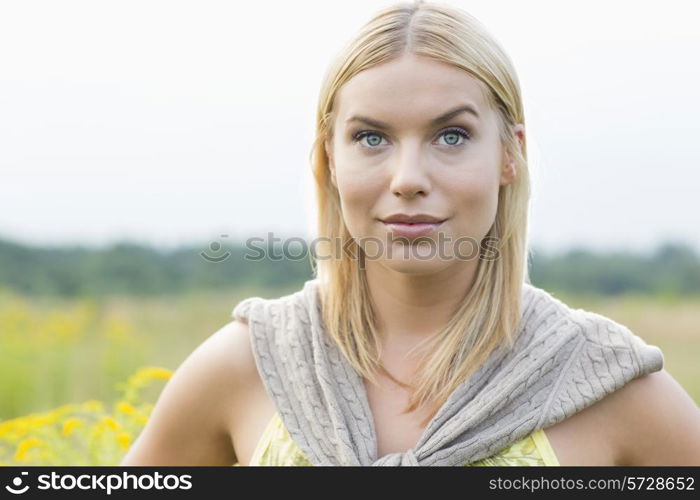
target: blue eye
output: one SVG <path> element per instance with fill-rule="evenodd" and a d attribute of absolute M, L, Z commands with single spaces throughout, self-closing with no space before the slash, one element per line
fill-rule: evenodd
<path fill-rule="evenodd" d="M 440 137 L 447 137 L 451 136 L 453 137 L 460 136 L 466 140 L 462 143 L 448 143 L 447 146 L 457 147 L 465 144 L 467 140 L 471 138 L 471 135 L 465 130 L 461 128 L 451 128 L 444 131 L 440 134 Z M 455 141 L 459 141 L 456 138 Z"/>
<path fill-rule="evenodd" d="M 439 137 L 455 137 L 460 136 L 466 141 L 461 143 L 455 143 L 454 141 L 459 139 L 454 139 L 453 141 L 446 144 L 449 147 L 459 147 L 464 145 L 467 140 L 471 139 L 471 135 L 467 131 L 460 127 L 452 127 L 441 132 Z M 371 138 L 379 138 L 380 141 L 383 136 L 379 132 L 368 130 L 364 130 L 357 133 L 353 136 L 353 142 L 360 142 L 364 137 Z M 381 144 L 375 140 L 371 141 L 368 139 L 369 145 L 360 144 L 364 147 L 370 149 L 374 149 Z"/>

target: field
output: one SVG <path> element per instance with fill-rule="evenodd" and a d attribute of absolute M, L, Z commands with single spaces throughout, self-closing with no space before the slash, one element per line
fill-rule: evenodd
<path fill-rule="evenodd" d="M 194 293 L 171 297 L 112 297 L 104 300 L 88 299 L 67 300 L 28 298 L 7 292 L 0 293 L 0 465 L 116 465 L 142 427 L 164 383 L 172 372 L 196 346 L 230 320 L 231 310 L 241 298 L 256 295 L 268 297 L 280 296 L 294 290 L 233 290 L 228 292 Z M 572 306 L 591 310 L 624 324 L 647 342 L 659 346 L 664 353 L 666 368 L 699 404 L 700 396 L 700 299 L 666 299 L 632 296 L 614 298 L 571 296 L 555 293 L 557 297 Z"/>

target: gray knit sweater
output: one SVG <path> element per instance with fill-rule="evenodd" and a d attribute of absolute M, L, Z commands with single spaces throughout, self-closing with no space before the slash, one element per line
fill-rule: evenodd
<path fill-rule="evenodd" d="M 663 355 L 658 347 L 647 344 L 626 327 L 596 313 L 569 307 L 542 289 L 524 282 L 522 290 L 522 317 L 513 349 L 496 349 L 485 363 L 456 389 L 430 422 L 413 449 L 377 457 L 377 442 L 374 423 L 365 388 L 359 375 L 326 333 L 322 322 L 317 278 L 306 282 L 300 291 L 278 298 L 249 297 L 239 302 L 233 310 L 232 317 L 248 323 L 255 361 L 265 387 L 291 437 L 314 465 L 418 465 L 422 466 L 465 465 L 493 455 L 537 430 L 550 426 L 582 410 L 637 377 L 663 369 Z"/>

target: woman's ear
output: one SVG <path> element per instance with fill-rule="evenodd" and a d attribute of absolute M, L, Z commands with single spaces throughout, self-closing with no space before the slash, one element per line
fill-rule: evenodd
<path fill-rule="evenodd" d="M 331 175 L 331 179 L 333 186 L 337 188 L 336 178 L 335 171 L 335 167 L 332 155 L 332 145 L 328 141 L 324 141 L 324 145 L 327 157 L 328 157 L 328 164 Z"/>
<path fill-rule="evenodd" d="M 506 150 L 505 155 L 506 156 L 500 179 L 500 185 L 506 185 L 512 183 L 515 179 L 517 175 L 515 162 L 513 156 L 509 150 Z M 513 128 L 513 132 L 516 136 L 517 142 L 517 147 L 521 149 L 525 139 L 524 132 L 524 128 L 522 124 L 516 124 Z"/>

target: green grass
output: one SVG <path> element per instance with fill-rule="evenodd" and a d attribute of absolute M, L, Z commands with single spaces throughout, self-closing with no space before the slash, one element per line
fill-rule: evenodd
<path fill-rule="evenodd" d="M 273 290 L 241 289 L 224 292 L 194 292 L 182 295 L 144 298 L 114 297 L 99 301 L 90 299 L 68 300 L 27 298 L 7 293 L 0 294 L 0 420 L 92 399 L 113 402 L 116 385 L 143 366 L 159 366 L 173 370 L 205 339 L 231 320 L 231 311 L 238 301 L 248 296 L 279 297 L 299 288 Z M 666 368 L 699 405 L 700 395 L 700 299 L 658 299 L 634 296 L 614 298 L 571 296 L 553 294 L 571 306 L 594 311 L 625 325 L 648 343 L 659 346 L 664 353 Z M 154 401 L 156 394 L 143 396 Z"/>
<path fill-rule="evenodd" d="M 255 295 L 271 297 L 287 294 L 290 290 L 237 289 L 225 292 L 194 292 L 181 295 L 144 298 L 112 297 L 103 300 L 83 299 L 70 300 L 22 297 L 4 292 L 0 296 L 0 421 L 36 411 L 43 411 L 68 403 L 79 403 L 91 398 L 111 403 L 115 396 L 117 385 L 143 366 L 160 366 L 173 370 L 204 340 L 231 320 L 231 310 L 243 298 Z"/>

